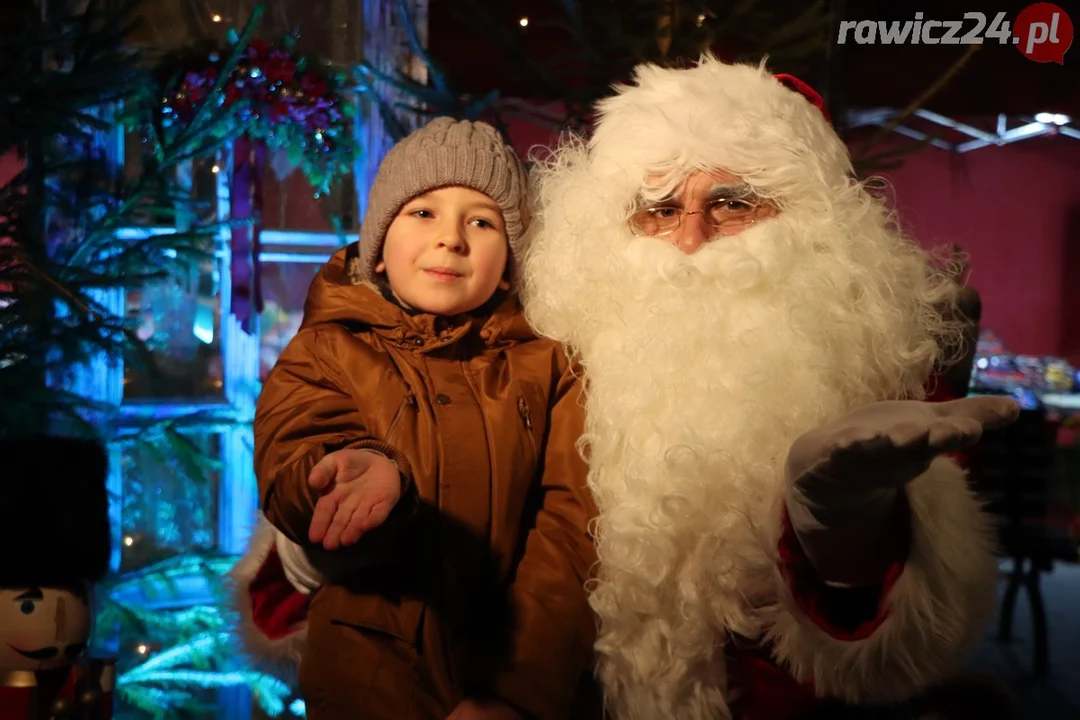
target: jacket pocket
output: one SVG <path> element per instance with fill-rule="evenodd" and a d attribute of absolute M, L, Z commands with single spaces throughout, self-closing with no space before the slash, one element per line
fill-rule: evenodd
<path fill-rule="evenodd" d="M 405 395 L 402 401 L 399 405 L 388 427 L 383 440 L 389 445 L 394 446 L 396 437 L 395 434 L 399 431 L 399 427 L 405 417 L 409 415 L 410 411 L 417 406 L 417 401 L 415 395 L 410 391 L 406 391 Z"/>
<path fill-rule="evenodd" d="M 538 456 L 538 445 L 535 437 L 535 433 L 531 410 L 528 399 L 523 394 L 518 397 L 517 407 L 519 416 L 523 424 L 525 433 L 527 437 L 527 446 L 531 454 L 531 458 L 535 460 Z"/>
<path fill-rule="evenodd" d="M 521 426 L 526 436 L 526 447 L 531 459 L 538 462 L 542 451 L 547 428 L 548 396 L 544 389 L 534 383 L 526 381 L 522 381 L 516 384 L 517 396 L 517 412 L 521 421 Z"/>
<path fill-rule="evenodd" d="M 347 625 L 366 634 L 396 639 L 414 648 L 418 645 L 420 628 L 425 605 L 418 599 L 395 599 L 384 595 L 353 592 L 342 586 L 327 586 L 313 601 L 313 609 L 316 602 L 326 603 L 322 611 L 332 624 Z"/>

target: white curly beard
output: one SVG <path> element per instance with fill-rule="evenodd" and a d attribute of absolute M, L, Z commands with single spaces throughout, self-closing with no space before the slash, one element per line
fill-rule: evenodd
<path fill-rule="evenodd" d="M 758 638 L 775 603 L 775 552 L 783 494 L 783 465 L 789 446 L 797 436 L 840 414 L 877 399 L 918 396 L 939 350 L 931 338 L 943 328 L 929 308 L 945 296 L 927 278 L 924 254 L 884 227 L 879 215 L 846 224 L 789 211 L 733 237 L 718 238 L 690 257 L 660 239 L 633 238 L 621 227 L 596 221 L 595 209 L 566 183 L 549 200 L 526 270 L 526 309 L 536 328 L 569 344 L 584 366 L 587 382 L 587 444 L 591 469 L 589 481 L 600 511 L 597 529 L 601 571 L 590 601 L 600 620 L 598 670 L 612 715 L 620 720 L 703 720 L 730 716 L 723 649 L 729 633 Z"/>

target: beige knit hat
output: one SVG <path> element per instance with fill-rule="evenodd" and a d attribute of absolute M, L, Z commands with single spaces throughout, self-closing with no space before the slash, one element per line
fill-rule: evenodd
<path fill-rule="evenodd" d="M 381 163 L 370 191 L 367 211 L 362 223 L 359 242 L 348 254 L 348 274 L 354 284 L 372 283 L 375 279 L 375 267 L 379 262 L 387 229 L 403 205 L 416 196 L 437 188 L 449 186 L 465 186 L 486 194 L 498 204 L 503 217 L 510 248 L 511 282 L 513 287 L 524 249 L 520 241 L 529 221 L 527 183 L 527 172 L 513 149 L 507 145 L 494 127 L 482 122 L 458 121 L 448 117 L 439 117 L 404 138 L 389 151 Z"/>

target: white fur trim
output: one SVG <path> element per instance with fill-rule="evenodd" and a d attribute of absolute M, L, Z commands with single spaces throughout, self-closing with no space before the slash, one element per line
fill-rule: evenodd
<path fill-rule="evenodd" d="M 774 645 L 776 658 L 800 681 L 812 677 L 818 694 L 836 697 L 852 703 L 888 703 L 906 700 L 947 677 L 959 667 L 989 621 L 996 603 L 995 585 L 997 573 L 992 526 L 976 495 L 969 489 L 964 471 L 951 461 L 940 457 L 926 472 L 907 487 L 912 514 L 912 543 L 906 567 L 887 598 L 889 616 L 868 639 L 844 642 L 831 637 L 801 613 L 780 573 L 776 573 L 780 604 L 767 635 Z"/>
<path fill-rule="evenodd" d="M 303 548 L 275 528 L 276 538 L 275 543 L 286 577 L 297 591 L 305 595 L 310 595 L 324 584 L 325 580 L 321 573 L 314 568 Z"/>
<path fill-rule="evenodd" d="M 248 656 L 255 668 L 295 685 L 301 656 L 307 640 L 307 624 L 303 624 L 293 633 L 278 639 L 270 639 L 256 625 L 253 618 L 250 586 L 275 544 L 279 532 L 260 513 L 258 522 L 251 536 L 247 553 L 240 558 L 228 574 L 230 601 L 239 617 L 237 632 L 242 650 Z"/>

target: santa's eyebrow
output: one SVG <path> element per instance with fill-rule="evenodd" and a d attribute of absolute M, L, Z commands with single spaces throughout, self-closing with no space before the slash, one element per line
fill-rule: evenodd
<path fill-rule="evenodd" d="M 711 202 L 719 200 L 733 199 L 751 197 L 755 195 L 753 187 L 747 183 L 718 183 L 709 188 L 705 198 L 705 202 Z M 650 199 L 639 194 L 635 200 L 635 208 L 641 208 L 664 206 L 680 206 L 684 204 L 679 200 L 676 190 L 658 199 Z"/>
<path fill-rule="evenodd" d="M 718 184 L 711 187 L 707 193 L 706 200 L 711 201 L 723 199 L 731 199 L 748 197 L 755 194 L 753 189 L 749 184 L 745 183 L 732 184 L 729 183 L 725 184 Z"/>
<path fill-rule="evenodd" d="M 40 587 L 31 587 L 21 594 L 15 597 L 14 600 L 43 600 L 43 593 Z"/>

